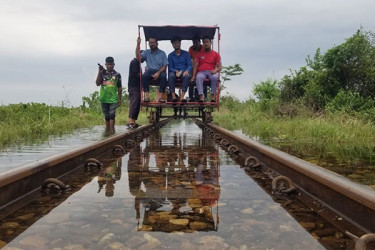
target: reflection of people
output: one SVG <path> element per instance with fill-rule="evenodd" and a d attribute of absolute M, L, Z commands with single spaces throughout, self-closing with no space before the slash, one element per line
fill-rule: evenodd
<path fill-rule="evenodd" d="M 145 50 L 140 54 L 140 44 L 142 38 L 138 37 L 137 42 L 136 53 L 136 57 L 139 61 L 141 59 L 147 62 L 147 67 L 146 71 L 142 75 L 142 80 L 143 90 L 145 94 L 145 102 L 150 102 L 149 86 L 151 78 L 155 80 L 160 80 L 159 92 L 157 94 L 157 101 L 161 102 L 165 102 L 165 100 L 161 98 L 163 93 L 165 92 L 167 82 L 166 75 L 166 70 L 168 63 L 167 57 L 164 51 L 163 51 L 158 48 L 158 44 L 157 39 L 152 37 L 148 39 L 150 49 Z"/>
<path fill-rule="evenodd" d="M 203 87 L 203 83 L 206 78 L 211 79 L 211 101 L 214 102 L 216 101 L 216 94 L 217 82 L 219 78 L 219 73 L 222 67 L 221 62 L 221 58 L 219 54 L 215 51 L 211 49 L 212 42 L 210 37 L 206 36 L 203 39 L 203 44 L 205 51 L 201 52 L 197 55 L 192 78 L 191 79 L 192 81 L 196 80 L 197 87 L 199 96 L 199 101 L 202 102 L 204 101 Z"/>
<path fill-rule="evenodd" d="M 191 58 L 188 52 L 184 50 L 181 50 L 181 39 L 178 37 L 174 37 L 171 41 L 174 51 L 168 55 L 168 80 L 169 90 L 172 96 L 172 102 L 177 102 L 178 100 L 175 93 L 175 82 L 177 78 L 181 78 L 182 81 L 180 101 L 182 102 L 186 102 L 186 99 L 184 99 L 185 94 L 187 90 L 192 71 L 192 65 Z"/>
<path fill-rule="evenodd" d="M 112 163 L 101 172 L 98 177 L 98 179 L 99 189 L 98 194 L 105 185 L 105 195 L 108 197 L 112 197 L 114 194 L 114 183 L 121 178 L 121 172 L 122 158 L 120 158 L 113 163 Z"/>
<path fill-rule="evenodd" d="M 107 57 L 105 61 L 106 70 L 100 65 L 96 81 L 96 86 L 101 86 L 100 89 L 99 101 L 101 102 L 102 110 L 105 118 L 106 124 L 106 130 L 113 133 L 114 131 L 115 120 L 116 108 L 121 105 L 122 83 L 120 74 L 114 70 L 115 63 L 113 57 Z"/>
<path fill-rule="evenodd" d="M 143 196 L 144 198 L 145 193 L 144 192 L 141 188 L 142 180 L 141 167 L 142 169 L 141 162 L 141 153 L 140 151 L 141 149 L 139 145 L 138 146 L 132 149 L 129 154 L 128 167 L 127 165 L 128 171 L 128 180 L 129 190 L 131 194 L 135 197 L 135 201 L 136 219 L 140 219 L 140 203 Z"/>
<path fill-rule="evenodd" d="M 209 161 L 209 169 L 207 168 L 208 166 L 204 164 L 198 164 L 196 171 L 196 187 L 201 201 L 204 206 L 211 206 L 215 204 L 219 198 L 220 194 L 220 189 L 218 181 L 218 171 L 215 165 L 215 158 L 210 158 Z M 203 162 L 205 162 L 205 158 Z"/>
<path fill-rule="evenodd" d="M 125 125 L 129 128 L 134 128 L 139 126 L 135 123 L 138 117 L 140 109 L 140 79 L 141 69 L 139 61 L 136 57 L 130 62 L 129 69 L 128 85 L 129 99 L 129 114 L 128 123 Z"/>

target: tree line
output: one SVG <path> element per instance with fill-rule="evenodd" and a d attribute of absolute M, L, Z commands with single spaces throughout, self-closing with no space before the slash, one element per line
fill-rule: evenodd
<path fill-rule="evenodd" d="M 290 70 L 290 74 L 286 75 L 279 81 L 271 79 L 266 80 L 255 85 L 253 92 L 258 102 L 262 103 L 264 110 L 275 106 L 295 104 L 302 105 L 316 112 L 346 112 L 351 114 L 358 113 L 371 117 L 371 119 L 375 119 L 375 43 L 375 34 L 370 31 L 365 31 L 361 27 L 352 37 L 348 38 L 345 42 L 330 49 L 326 53 L 322 54 L 320 48 L 317 49 L 315 55 L 311 58 L 309 55 L 306 59 L 306 65 L 297 70 Z"/>

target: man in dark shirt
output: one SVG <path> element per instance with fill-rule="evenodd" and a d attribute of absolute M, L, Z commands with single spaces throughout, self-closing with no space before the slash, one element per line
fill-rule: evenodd
<path fill-rule="evenodd" d="M 130 62 L 129 69 L 128 85 L 129 99 L 129 114 L 128 123 L 125 125 L 129 128 L 135 128 L 139 125 L 135 123 L 138 117 L 140 109 L 140 79 L 141 69 L 139 59 L 135 58 Z"/>

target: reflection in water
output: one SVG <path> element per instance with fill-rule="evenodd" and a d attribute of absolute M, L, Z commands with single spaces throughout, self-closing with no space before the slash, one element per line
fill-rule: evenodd
<path fill-rule="evenodd" d="M 136 218 L 142 221 L 137 230 L 146 231 L 159 231 L 170 232 L 175 231 L 192 232 L 196 230 L 208 231 L 217 230 L 218 214 L 216 209 L 216 218 L 213 214 L 213 205 L 217 208 L 217 204 L 220 194 L 219 178 L 218 149 L 209 144 L 205 143 L 206 137 L 201 137 L 197 145 L 188 145 L 186 138 L 186 134 L 174 133 L 171 143 L 163 142 L 162 137 L 155 135 L 146 140 L 146 145 L 144 149 L 137 147 L 130 152 L 128 165 L 129 191 L 135 198 Z M 150 161 L 154 161 L 156 165 L 150 165 Z M 141 213 L 142 207 L 144 211 L 141 220 Z"/>
<path fill-rule="evenodd" d="M 302 227 L 252 179 L 222 150 L 203 134 L 202 130 L 189 120 L 170 123 L 156 134 L 152 135 L 123 157 L 100 159 L 103 164 L 103 169 L 86 169 L 70 179 L 71 192 L 56 197 L 42 196 L 20 211 L 0 222 L 0 247 L 7 243 L 9 248 L 30 249 L 194 249 L 323 249 L 322 245 L 310 235 L 309 231 L 320 228 L 321 223 L 315 223 L 312 219 Z M 336 242 L 335 234 L 321 237 L 331 237 Z M 289 206 L 296 206 L 293 201 Z"/>
<path fill-rule="evenodd" d="M 99 174 L 97 179 L 98 179 L 99 188 L 98 192 L 99 194 L 103 187 L 105 187 L 105 196 L 110 197 L 114 196 L 114 183 L 119 180 L 120 180 L 121 176 L 122 158 L 117 158 L 114 162 L 110 162 Z"/>

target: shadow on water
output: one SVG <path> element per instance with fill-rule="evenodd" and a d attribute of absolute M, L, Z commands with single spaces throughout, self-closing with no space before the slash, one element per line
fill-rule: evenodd
<path fill-rule="evenodd" d="M 5 248 L 17 247 L 23 249 L 50 249 L 54 248 L 77 249 L 233 249 L 349 249 L 354 243 L 347 239 L 327 222 L 318 217 L 314 212 L 293 200 L 278 202 L 262 183 L 266 177 L 259 174 L 248 174 L 190 120 L 172 122 L 147 138 L 123 157 L 108 157 L 101 160 L 103 168 L 83 168 L 70 179 L 71 190 L 66 193 L 45 193 L 19 211 L 1 221 L 0 228 L 0 246 L 7 244 Z"/>

